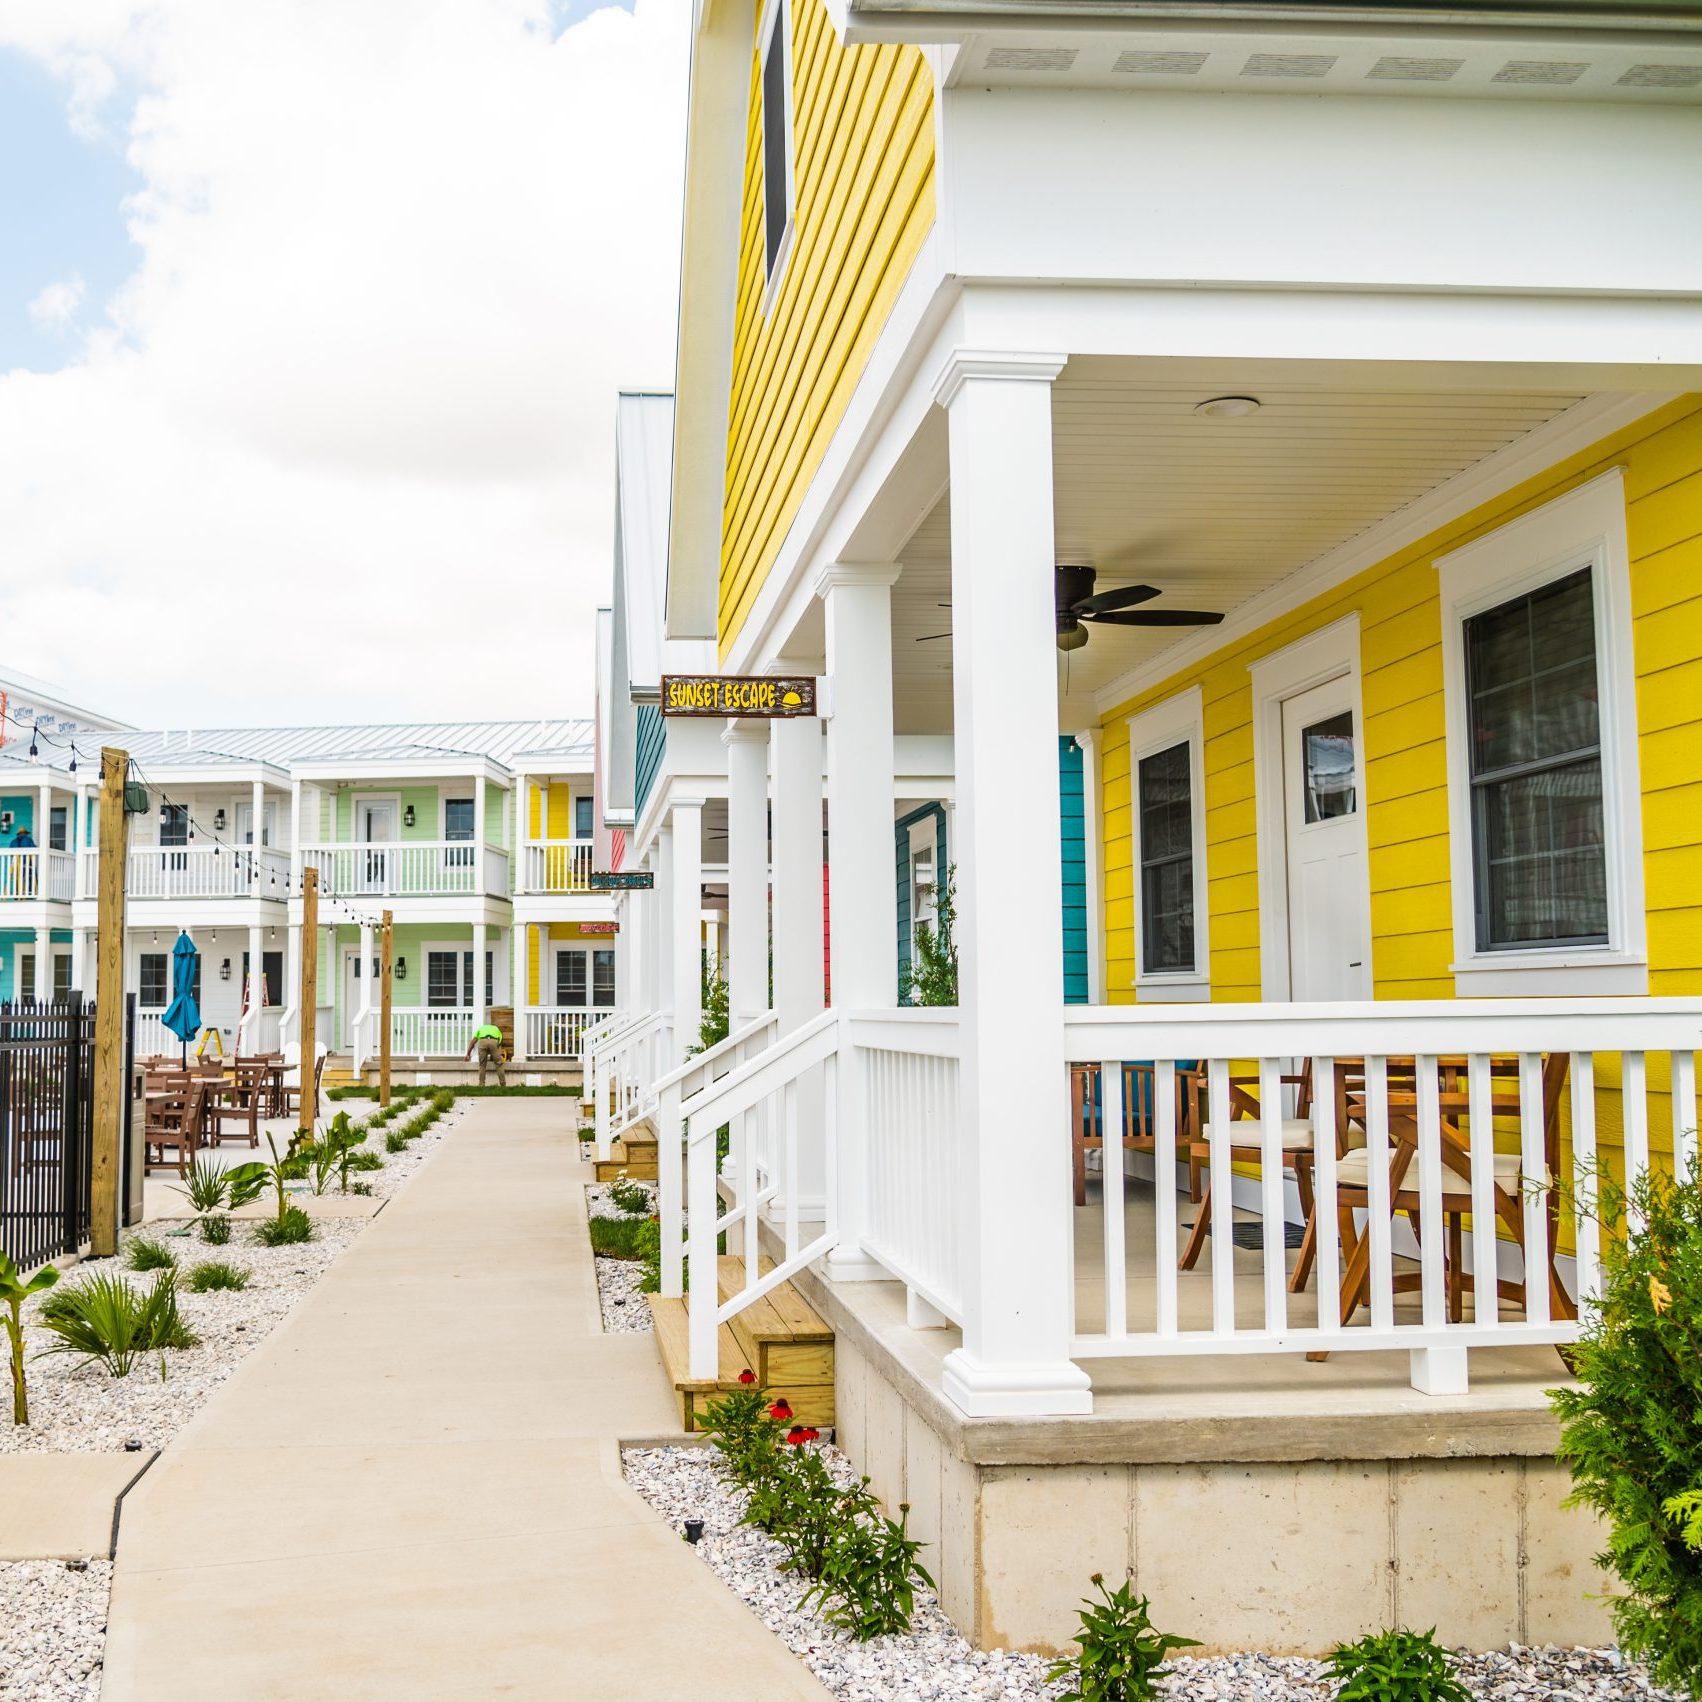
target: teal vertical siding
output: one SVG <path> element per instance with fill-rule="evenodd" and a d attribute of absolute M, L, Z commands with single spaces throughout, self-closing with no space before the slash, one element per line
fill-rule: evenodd
<path fill-rule="evenodd" d="M 40 846 L 44 841 L 45 835 L 37 830 L 35 818 L 37 798 L 32 792 L 0 796 L 0 812 L 10 811 L 14 818 L 4 837 L 3 843 L 8 846 L 19 830 L 27 828 Z"/>
<path fill-rule="evenodd" d="M 950 865 L 947 840 L 946 817 L 943 806 L 932 802 L 897 818 L 895 825 L 895 846 L 897 909 L 898 984 L 900 999 L 903 1003 L 903 991 L 911 966 L 911 867 L 909 851 L 909 828 L 916 823 L 932 816 L 935 824 L 937 870 L 941 878 Z"/>
<path fill-rule="evenodd" d="M 666 740 L 665 723 L 658 704 L 640 703 L 635 706 L 636 743 L 635 762 L 636 812 L 642 812 L 662 762 Z"/>
<path fill-rule="evenodd" d="M 1089 1003 L 1085 821 L 1082 752 L 1070 735 L 1059 739 L 1060 844 L 1062 868 L 1062 904 L 1065 1002 L 1072 1005 Z"/>

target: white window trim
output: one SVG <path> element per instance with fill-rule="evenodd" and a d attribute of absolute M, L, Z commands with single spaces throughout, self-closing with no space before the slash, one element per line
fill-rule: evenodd
<path fill-rule="evenodd" d="M 1135 988 L 1139 999 L 1150 1002 L 1193 1002 L 1210 1000 L 1209 883 L 1207 873 L 1203 746 L 1203 691 L 1196 685 L 1128 719 L 1130 810 L 1134 927 Z M 1181 743 L 1186 744 L 1189 752 L 1194 918 L 1194 965 L 1192 970 L 1144 972 L 1144 924 L 1141 894 L 1139 767 L 1141 760 Z"/>
<path fill-rule="evenodd" d="M 764 204 L 761 231 L 765 267 L 767 263 L 767 198 L 770 192 L 766 170 L 766 131 L 763 121 L 763 73 L 777 31 L 782 59 L 782 104 L 785 134 L 785 187 L 786 221 L 772 267 L 768 272 L 760 309 L 765 320 L 773 309 L 795 245 L 796 207 L 793 63 L 789 0 L 766 0 L 758 34 L 758 70 L 757 93 Z"/>
<path fill-rule="evenodd" d="M 1623 470 L 1617 468 L 1436 561 L 1442 609 L 1455 985 L 1460 995 L 1647 994 L 1648 982 L 1633 636 Z M 1476 938 L 1464 622 L 1475 615 L 1585 567 L 1591 568 L 1595 614 L 1609 939 L 1605 945 L 1479 951 Z"/>
<path fill-rule="evenodd" d="M 1362 868 L 1369 883 L 1367 747 L 1361 683 L 1359 615 L 1355 611 L 1247 665 L 1251 677 L 1255 783 L 1257 884 L 1259 913 L 1261 998 L 1268 1002 L 1287 1002 L 1292 996 L 1288 885 L 1287 798 L 1284 775 L 1283 705 L 1286 700 L 1339 679 L 1347 678 L 1357 742 L 1358 827 Z"/>
<path fill-rule="evenodd" d="M 932 925 L 937 919 L 938 890 L 941 872 L 938 867 L 937 818 L 930 813 L 907 827 L 909 880 L 911 901 L 910 930 L 910 959 L 913 972 L 916 966 L 918 930 L 923 919 L 919 912 L 919 883 L 917 879 L 918 852 L 926 849 L 933 872 L 928 922 Z"/>
<path fill-rule="evenodd" d="M 389 802 L 394 808 L 394 824 L 396 837 L 388 844 L 399 845 L 404 842 L 403 804 L 400 792 L 358 792 L 351 795 L 351 844 L 364 844 L 369 842 L 357 838 L 360 828 L 360 811 L 364 805 Z M 336 825 L 336 812 L 333 804 L 332 825 L 334 839 Z"/>
<path fill-rule="evenodd" d="M 446 787 L 440 787 L 438 793 L 439 842 L 447 844 L 447 807 L 450 801 L 464 801 L 472 805 L 474 817 L 474 834 L 472 840 L 455 842 L 476 845 L 481 842 L 480 827 L 477 817 L 478 798 L 475 792 L 463 792 Z"/>

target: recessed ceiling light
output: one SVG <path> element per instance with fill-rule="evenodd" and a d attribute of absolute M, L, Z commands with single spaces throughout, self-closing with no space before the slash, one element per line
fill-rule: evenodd
<path fill-rule="evenodd" d="M 1246 396 L 1220 396 L 1200 402 L 1193 410 L 1196 414 L 1212 418 L 1236 418 L 1252 414 L 1259 410 L 1261 403 L 1257 399 Z"/>

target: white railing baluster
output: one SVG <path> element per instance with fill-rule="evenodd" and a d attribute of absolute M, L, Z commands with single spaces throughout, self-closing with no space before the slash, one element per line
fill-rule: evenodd
<path fill-rule="evenodd" d="M 1281 1062 L 1268 1058 L 1259 1059 L 1261 1241 L 1264 1312 L 1264 1328 L 1278 1333 L 1286 1328 L 1286 1221 L 1282 1133 L 1284 1107 Z"/>
<path fill-rule="evenodd" d="M 1543 1064 L 1541 1053 L 1521 1052 L 1519 1060 L 1520 1181 L 1524 1250 L 1525 1321 L 1545 1324 L 1550 1318 L 1547 1200 L 1555 1179 L 1548 1175 L 1544 1145 Z M 1540 1177 L 1547 1186 L 1535 1186 Z"/>
<path fill-rule="evenodd" d="M 838 1193 L 832 1182 L 837 1176 L 838 1108 L 838 1085 L 839 1053 L 829 1054 L 823 1065 L 824 1095 L 824 1128 L 823 1143 L 826 1175 L 829 1179 L 824 1202 L 823 1218 L 825 1231 L 831 1237 L 838 1238 L 839 1220 L 836 1202 Z"/>
<path fill-rule="evenodd" d="M 1125 1253 L 1125 1152 L 1122 1133 L 1125 1125 L 1125 1084 L 1121 1061 L 1107 1060 L 1100 1063 L 1100 1111 L 1105 1330 L 1113 1334 L 1127 1333 L 1127 1277 Z M 1091 1093 L 1084 1091 L 1084 1112 L 1091 1117 Z"/>
<path fill-rule="evenodd" d="M 1177 1217 L 1178 1206 L 1176 1090 L 1177 1074 L 1175 1061 L 1165 1059 L 1156 1062 L 1153 1083 L 1155 1131 L 1154 1182 L 1156 1271 L 1156 1331 L 1163 1336 L 1175 1336 L 1178 1324 Z"/>
<path fill-rule="evenodd" d="M 1208 1067 L 1209 1160 L 1211 1189 L 1211 1260 L 1213 1331 L 1221 1336 L 1233 1334 L 1236 1326 L 1233 1224 L 1233 1166 L 1231 1156 L 1230 1105 L 1227 1060 L 1213 1058 Z"/>
<path fill-rule="evenodd" d="M 1499 1325 L 1499 1249 L 1495 1203 L 1493 1081 L 1489 1056 L 1475 1051 L 1468 1056 L 1468 1096 L 1472 1216 L 1473 1286 L 1473 1322 L 1481 1328 Z"/>
<path fill-rule="evenodd" d="M 1574 1173 L 1574 1214 L 1578 1296 L 1580 1311 L 1600 1297 L 1600 1267 L 1599 1185 L 1593 1053 L 1585 1051 L 1572 1053 L 1570 1065 L 1570 1099 Z"/>
<path fill-rule="evenodd" d="M 1641 1051 L 1624 1051 L 1622 1055 L 1622 1106 L 1626 1186 L 1629 1193 L 1646 1172 L 1649 1165 L 1649 1140 L 1645 1054 Z M 1632 1227 L 1641 1229 L 1642 1215 L 1633 1208 L 1628 1213 Z"/>
<path fill-rule="evenodd" d="M 655 1117 L 656 1125 L 658 1169 L 658 1211 L 661 1234 L 660 1293 L 665 1297 L 678 1297 L 682 1292 L 683 1273 L 682 1256 L 681 1140 L 683 1132 L 681 1113 L 682 1096 L 679 1083 L 664 1084 L 659 1093 Z"/>
<path fill-rule="evenodd" d="M 1688 1050 L 1676 1050 L 1671 1053 L 1670 1064 L 1674 1170 L 1678 1180 L 1689 1181 L 1695 1173 L 1697 1128 L 1695 1053 Z"/>
<path fill-rule="evenodd" d="M 1430 1328 L 1440 1328 L 1446 1320 L 1445 1241 L 1443 1214 L 1443 1156 L 1440 1117 L 1438 1059 L 1433 1055 L 1416 1056 L 1417 1116 L 1417 1183 L 1420 1204 L 1419 1229 L 1421 1263 L 1421 1301 L 1423 1322 Z"/>
<path fill-rule="evenodd" d="M 1387 1057 L 1375 1055 L 1366 1057 L 1369 1288 L 1372 1330 L 1387 1331 L 1393 1329 L 1391 1156 L 1388 1113 Z"/>
<path fill-rule="evenodd" d="M 1339 1331 L 1341 1324 L 1341 1294 L 1340 1231 L 1338 1208 L 1337 1143 L 1335 1084 L 1335 1060 L 1327 1056 L 1313 1059 L 1314 1257 L 1318 1325 L 1321 1330 Z"/>
<path fill-rule="evenodd" d="M 793 1259 L 798 1247 L 799 1189 L 798 1152 L 799 1138 L 798 1081 L 794 1078 L 788 1081 L 783 1089 L 784 1143 L 783 1172 L 784 1202 L 784 1249 L 787 1260 Z"/>

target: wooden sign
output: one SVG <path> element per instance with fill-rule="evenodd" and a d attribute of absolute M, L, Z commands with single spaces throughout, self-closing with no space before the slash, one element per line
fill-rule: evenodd
<path fill-rule="evenodd" d="M 592 871 L 589 876 L 588 889 L 595 892 L 603 892 L 633 890 L 652 890 L 654 886 L 654 872 L 649 870 L 632 870 L 628 871 Z"/>
<path fill-rule="evenodd" d="M 813 676 L 787 677 L 751 676 L 664 676 L 661 681 L 661 711 L 664 717 L 747 718 L 775 718 L 816 715 L 816 681 Z"/>
<path fill-rule="evenodd" d="M 579 931 L 582 936 L 614 936 L 619 934 L 619 924 L 615 922 L 592 921 L 579 923 Z"/>

